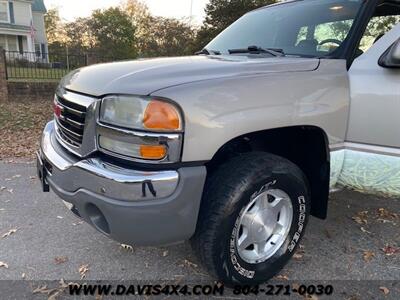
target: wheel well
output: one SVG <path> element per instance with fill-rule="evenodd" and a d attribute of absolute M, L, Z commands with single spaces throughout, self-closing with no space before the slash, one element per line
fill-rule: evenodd
<path fill-rule="evenodd" d="M 321 128 L 313 126 L 295 126 L 254 132 L 238 137 L 230 141 L 221 147 L 210 161 L 206 165 L 209 175 L 219 166 L 231 158 L 244 153 L 254 151 L 262 151 L 271 153 L 285 158 L 293 162 L 303 171 L 307 178 L 310 186 L 311 194 L 311 214 L 317 218 L 325 219 L 327 215 L 327 211 L 329 192 L 330 168 L 330 157 L 328 139 L 326 133 Z"/>

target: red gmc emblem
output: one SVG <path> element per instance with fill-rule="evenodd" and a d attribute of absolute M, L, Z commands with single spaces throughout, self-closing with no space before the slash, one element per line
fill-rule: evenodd
<path fill-rule="evenodd" d="M 62 117 L 61 116 L 62 108 L 58 103 L 54 102 L 53 108 L 55 116 L 58 118 Z"/>

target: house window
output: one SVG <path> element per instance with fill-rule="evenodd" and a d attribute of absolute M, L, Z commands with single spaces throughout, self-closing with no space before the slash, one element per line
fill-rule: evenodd
<path fill-rule="evenodd" d="M 8 49 L 10 51 L 15 52 L 19 51 L 18 46 L 17 40 L 17 36 L 8 35 L 7 37 Z"/>
<path fill-rule="evenodd" d="M 22 36 L 18 36 L 18 46 L 20 54 L 23 54 L 24 50 L 23 45 L 23 38 Z"/>
<path fill-rule="evenodd" d="M 36 57 L 40 58 L 41 56 L 41 44 L 35 44 L 35 49 Z"/>
<path fill-rule="evenodd" d="M 8 1 L 0 1 L 0 22 L 5 22 L 9 23 L 10 22 L 9 17 L 9 6 Z"/>
<path fill-rule="evenodd" d="M 0 35 L 0 47 L 4 49 L 5 50 L 7 50 L 7 46 L 6 37 L 5 35 Z"/>
<path fill-rule="evenodd" d="M 17 52 L 19 51 L 18 40 L 17 36 L 11 35 L 0 35 L 0 47 L 1 47 L 5 50 L 13 52 Z"/>

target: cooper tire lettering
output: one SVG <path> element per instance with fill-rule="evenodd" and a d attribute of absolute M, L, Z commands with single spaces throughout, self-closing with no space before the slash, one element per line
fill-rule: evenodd
<path fill-rule="evenodd" d="M 202 262 L 214 275 L 230 285 L 245 284 L 253 285 L 263 283 L 277 274 L 291 257 L 290 253 L 295 249 L 302 237 L 307 222 L 310 209 L 310 202 L 308 198 L 308 182 L 302 171 L 290 161 L 284 158 L 264 152 L 252 152 L 241 154 L 228 160 L 214 171 L 207 179 L 195 234 L 192 240 L 192 246 Z M 250 248 L 245 244 L 239 248 L 238 240 L 246 226 L 241 215 L 251 213 L 252 205 L 260 199 L 267 199 L 270 204 L 278 199 L 285 200 L 280 212 L 268 211 L 266 206 L 258 206 L 260 216 L 266 220 L 276 216 L 277 220 L 285 229 L 274 235 L 283 235 L 282 240 L 276 239 L 277 243 L 272 243 L 252 257 L 251 252 L 254 245 L 258 245 L 257 235 L 262 233 L 262 242 L 268 243 L 277 227 L 266 222 L 264 226 L 273 226 L 266 231 L 261 233 L 262 227 L 253 226 L 253 216 L 247 224 L 250 236 Z M 263 198 L 262 193 L 271 198 Z"/>

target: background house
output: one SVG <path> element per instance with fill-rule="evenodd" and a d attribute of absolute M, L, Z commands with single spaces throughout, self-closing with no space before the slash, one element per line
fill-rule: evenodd
<path fill-rule="evenodd" d="M 43 0 L 0 0 L 0 47 L 4 48 L 5 50 L 14 52 L 18 55 L 26 58 L 31 61 L 47 61 L 48 44 L 45 31 L 44 14 L 47 12 Z"/>

